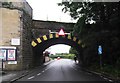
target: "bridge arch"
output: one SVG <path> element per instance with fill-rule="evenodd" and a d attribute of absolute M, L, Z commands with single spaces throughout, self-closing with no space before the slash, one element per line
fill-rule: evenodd
<path fill-rule="evenodd" d="M 40 65 L 40 62 L 41 64 L 43 60 L 43 56 L 41 55 L 43 55 L 43 51 L 49 47 L 53 45 L 59 44 L 63 44 L 68 45 L 73 47 L 77 50 L 79 54 L 78 58 L 81 63 L 83 63 L 83 48 L 81 42 L 82 44 L 81 40 L 80 40 L 76 37 L 70 35 L 60 36 L 56 33 L 55 34 L 51 34 L 42 36 L 43 37 L 37 38 L 37 39 L 32 41 L 31 44 L 33 48 L 34 57 L 34 61 L 36 65 Z"/>

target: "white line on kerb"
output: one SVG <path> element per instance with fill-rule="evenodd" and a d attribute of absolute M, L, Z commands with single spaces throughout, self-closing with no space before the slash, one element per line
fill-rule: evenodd
<path fill-rule="evenodd" d="M 32 76 L 28 78 L 29 80 L 34 78 L 36 76 Z"/>
<path fill-rule="evenodd" d="M 36 74 L 39 75 L 41 75 L 41 73 Z"/>

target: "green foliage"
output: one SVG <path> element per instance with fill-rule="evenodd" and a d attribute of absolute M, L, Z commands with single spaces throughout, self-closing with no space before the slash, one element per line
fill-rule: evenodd
<path fill-rule="evenodd" d="M 75 50 L 77 49 L 74 49 L 72 46 L 69 51 L 70 54 L 73 54 L 77 56 L 78 54 L 79 53 Z"/>
<path fill-rule="evenodd" d="M 103 2 L 105 3 L 100 2 L 102 3 L 90 2 L 63 2 L 58 4 L 60 5 L 58 6 L 64 6 L 63 11 L 68 12 L 70 12 L 71 17 L 75 19 L 79 19 L 85 15 L 86 17 L 86 22 L 90 22 L 88 21 L 94 20 L 94 21 L 103 23 L 104 22 L 108 22 L 108 21 L 112 15 L 118 13 L 119 9 L 119 3 L 115 3 L 111 2 L 107 3 Z"/>
<path fill-rule="evenodd" d="M 70 54 L 64 53 L 66 54 L 62 53 L 61 53 L 54 55 L 50 55 L 50 58 L 54 59 L 60 57 L 61 58 L 70 59 L 74 59 L 75 54 Z"/>
<path fill-rule="evenodd" d="M 83 30 L 85 26 L 85 22 L 86 18 L 84 15 L 83 17 L 81 17 L 75 25 L 74 27 L 73 34 L 73 35 L 79 37 L 77 36 L 81 35 L 81 33 Z"/>
<path fill-rule="evenodd" d="M 95 71 L 106 75 L 112 77 L 116 79 L 120 79 L 120 69 L 117 68 L 112 66 L 113 65 L 110 65 L 104 64 L 102 70 L 100 69 L 100 65 L 95 63 L 96 64 L 94 64 L 90 66 L 89 67 L 88 69 L 92 71 Z"/>
<path fill-rule="evenodd" d="M 72 54 L 67 54 L 69 55 L 64 55 L 63 59 L 64 58 L 69 59 L 74 59 L 74 56 L 76 55 Z"/>
<path fill-rule="evenodd" d="M 70 16 L 75 19 L 79 19 L 78 20 L 73 29 L 73 30 L 72 34 L 80 39 L 81 39 L 82 43 L 84 43 L 86 47 L 84 49 L 84 54 L 83 52 L 85 62 L 92 65 L 92 68 L 96 68 L 99 72 L 99 59 L 97 49 L 98 49 L 98 45 L 102 45 L 103 51 L 102 59 L 103 63 L 107 65 L 108 66 L 104 67 L 104 70 L 102 71 L 107 72 L 113 75 L 113 72 L 116 76 L 117 75 L 116 71 L 117 72 L 119 73 L 120 71 L 118 71 L 120 69 L 120 53 L 119 49 L 120 49 L 119 45 L 120 40 L 119 35 L 120 18 L 120 3 L 110 2 L 109 3 L 103 2 L 95 3 L 97 2 L 63 2 L 58 5 L 64 6 L 63 11 L 66 12 L 70 12 Z M 71 47 L 70 53 L 77 54 Z M 94 21 L 94 23 L 92 24 L 89 22 Z M 114 67 L 116 69 L 114 69 L 110 67 Z M 95 63 L 97 64 L 94 64 Z"/>

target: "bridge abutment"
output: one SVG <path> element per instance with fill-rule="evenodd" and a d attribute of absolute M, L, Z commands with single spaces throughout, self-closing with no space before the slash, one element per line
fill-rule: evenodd
<path fill-rule="evenodd" d="M 30 45 L 32 40 L 32 31 L 31 33 L 32 25 L 32 9 L 27 2 L 22 2 L 23 1 L 19 2 L 9 2 L 9 0 L 5 2 L 0 2 L 2 5 L 0 7 L 0 18 L 2 19 L 0 24 L 2 25 L 1 28 L 2 26 L 0 33 L 1 34 L 0 37 L 0 46 L 2 49 L 9 50 L 5 47 L 16 47 L 16 60 L 13 61 L 9 60 L 5 60 L 4 62 L 4 66 L 5 66 L 4 70 L 19 70 L 26 69 L 30 67 L 32 67 L 33 63 L 32 61 L 33 56 L 32 51 L 32 46 Z M 14 42 L 12 45 L 12 39 L 18 39 L 19 44 L 18 45 L 14 45 L 18 42 Z M 7 52 L 6 55 L 7 57 Z"/>

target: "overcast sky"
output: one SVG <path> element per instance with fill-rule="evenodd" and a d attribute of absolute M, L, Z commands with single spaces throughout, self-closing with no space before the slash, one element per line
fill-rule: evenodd
<path fill-rule="evenodd" d="M 63 1 L 61 0 L 36 0 L 38 1 L 32 0 L 25 0 L 28 1 L 28 2 L 31 6 L 33 9 L 33 19 L 41 20 L 45 20 L 46 22 L 46 20 L 53 21 L 68 22 L 76 22 L 72 20 L 68 13 L 66 13 L 62 12 L 62 9 L 63 7 L 57 5 L 57 3 L 59 3 Z"/>
<path fill-rule="evenodd" d="M 57 3 L 61 2 L 63 0 L 35 0 L 37 1 L 33 0 L 26 0 L 30 5 L 32 7 L 33 11 L 33 19 L 40 20 L 48 21 L 46 20 L 51 21 L 66 22 L 76 22 L 70 19 L 72 18 L 69 16 L 70 15 L 63 12 L 62 11 L 62 7 L 57 5 Z M 70 46 L 66 45 L 64 45 L 58 44 L 60 45 L 55 45 L 48 48 L 48 51 L 52 53 L 52 54 L 59 53 L 69 53 Z"/>
<path fill-rule="evenodd" d="M 69 53 L 70 46 L 62 44 L 58 44 L 56 45 L 51 46 L 47 49 L 45 50 L 49 52 L 52 54 L 59 53 Z"/>

